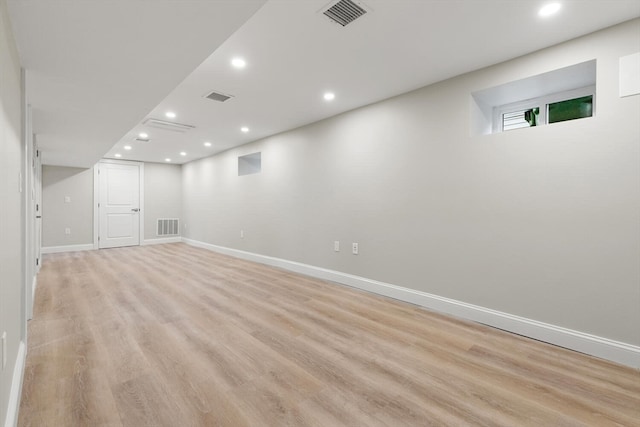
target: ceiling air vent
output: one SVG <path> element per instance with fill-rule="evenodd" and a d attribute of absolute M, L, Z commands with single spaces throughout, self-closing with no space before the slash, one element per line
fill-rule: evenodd
<path fill-rule="evenodd" d="M 150 127 L 177 132 L 183 133 L 190 130 L 195 128 L 195 126 L 173 122 L 172 122 L 151 118 L 144 120 L 143 124 Z"/>
<path fill-rule="evenodd" d="M 133 139 L 137 142 L 142 143 L 147 143 L 151 140 L 148 138 L 144 138 L 136 137 Z"/>
<path fill-rule="evenodd" d="M 214 91 L 213 91 L 208 94 L 204 97 L 215 101 L 224 102 L 228 100 L 233 97 L 233 96 Z"/>
<path fill-rule="evenodd" d="M 362 7 L 351 0 L 340 0 L 322 13 L 335 22 L 343 26 L 347 25 L 368 12 Z"/>

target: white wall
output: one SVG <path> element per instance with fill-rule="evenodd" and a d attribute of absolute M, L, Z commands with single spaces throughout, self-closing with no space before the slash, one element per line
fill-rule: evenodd
<path fill-rule="evenodd" d="M 42 172 L 43 192 L 43 207 L 42 212 L 43 230 L 42 241 L 44 247 L 53 247 L 70 245 L 93 244 L 93 169 L 53 166 L 43 166 Z M 70 229 L 71 234 L 65 234 L 66 227 Z"/>
<path fill-rule="evenodd" d="M 21 129 L 22 125 L 22 96 L 20 64 L 8 17 L 5 0 L 0 0 L 0 334 L 7 332 L 7 360 L 4 369 L 0 366 L 0 424 L 4 425 L 6 418 L 14 416 L 15 410 L 16 394 L 19 390 L 20 368 L 20 350 L 24 326 L 23 275 L 22 271 L 24 251 L 22 213 L 22 196 L 19 191 L 21 184 L 20 180 L 22 165 Z M 10 406 L 10 396 L 14 400 Z"/>
<path fill-rule="evenodd" d="M 618 57 L 639 51 L 639 19 L 578 39 L 275 136 L 211 157 L 183 165 L 183 213 L 187 227 L 182 236 L 193 240 L 321 267 L 409 288 L 632 345 L 640 345 L 640 220 L 640 123 L 640 97 L 618 98 Z M 470 136 L 471 92 L 597 58 L 597 113 L 596 117 L 491 135 Z M 237 156 L 262 151 L 262 173 L 237 177 Z M 350 254 L 350 242 L 360 243 L 360 255 Z M 333 240 L 341 240 L 342 252 L 333 252 Z"/>
<path fill-rule="evenodd" d="M 157 236 L 157 218 L 181 218 L 181 212 L 182 174 L 180 165 L 163 164 L 153 163 L 145 163 L 144 193 L 145 195 L 144 211 L 145 231 L 145 240 L 150 240 L 164 238 L 164 236 Z"/>

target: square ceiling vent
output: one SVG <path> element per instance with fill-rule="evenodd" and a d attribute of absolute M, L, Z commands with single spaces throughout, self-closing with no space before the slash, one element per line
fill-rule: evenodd
<path fill-rule="evenodd" d="M 367 11 L 362 3 L 351 0 L 339 0 L 323 10 L 323 14 L 332 21 L 342 26 L 346 26 L 367 13 Z"/>
<path fill-rule="evenodd" d="M 232 95 L 228 95 L 220 92 L 214 91 L 213 91 L 203 96 L 206 98 L 211 100 L 220 102 L 224 102 L 234 97 Z"/>

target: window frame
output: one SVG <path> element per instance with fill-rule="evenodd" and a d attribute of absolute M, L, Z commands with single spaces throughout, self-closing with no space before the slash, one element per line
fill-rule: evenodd
<path fill-rule="evenodd" d="M 499 133 L 506 132 L 503 128 L 503 114 L 508 113 L 515 112 L 528 109 L 539 108 L 539 113 L 538 117 L 539 121 L 538 126 L 543 126 L 548 124 L 548 109 L 550 104 L 587 96 L 592 96 L 592 118 L 596 113 L 596 85 L 591 85 L 583 87 L 555 93 L 539 97 L 493 107 L 493 133 Z M 525 129 L 524 128 L 513 129 L 511 130 Z"/>

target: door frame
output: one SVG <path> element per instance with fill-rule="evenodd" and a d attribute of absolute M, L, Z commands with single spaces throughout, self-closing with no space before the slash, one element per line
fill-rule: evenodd
<path fill-rule="evenodd" d="M 98 251 L 99 247 L 98 237 L 100 229 L 100 223 L 99 208 L 100 196 L 99 167 L 102 164 L 110 164 L 133 165 L 138 166 L 139 174 L 139 195 L 140 199 L 139 230 L 139 245 L 142 245 L 144 241 L 144 216 L 145 212 L 144 205 L 144 162 L 123 160 L 107 159 L 103 159 L 94 165 L 93 170 L 94 195 L 93 212 L 93 249 Z"/>
<path fill-rule="evenodd" d="M 23 295 L 25 306 L 24 305 L 25 323 L 32 318 L 34 285 L 37 272 L 35 250 L 35 228 L 36 230 L 35 195 L 34 187 L 35 183 L 35 154 L 31 122 L 32 123 L 31 105 L 26 103 L 26 95 L 23 91 L 23 105 L 24 109 L 23 132 L 23 137 L 24 171 L 21 177 L 23 181 L 20 183 L 24 206 L 23 220 L 24 222 L 23 236 L 24 248 L 23 270 L 24 290 Z M 28 334 L 25 327 L 20 338 L 26 339 Z M 22 68 L 23 88 L 25 79 L 25 70 Z"/>

